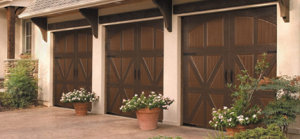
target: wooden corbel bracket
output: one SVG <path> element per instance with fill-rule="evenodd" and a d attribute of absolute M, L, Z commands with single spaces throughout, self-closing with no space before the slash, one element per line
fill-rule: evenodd
<path fill-rule="evenodd" d="M 172 32 L 172 0 L 152 0 L 155 5 L 157 6 L 164 18 L 165 22 L 165 26 L 169 32 Z"/>
<path fill-rule="evenodd" d="M 290 14 L 289 11 L 290 13 L 290 0 L 278 0 L 280 8 L 281 16 L 285 22 L 289 22 L 290 20 L 290 16 L 289 18 Z"/>
<path fill-rule="evenodd" d="M 98 38 L 98 18 L 99 20 L 98 13 L 98 9 L 79 9 L 80 13 L 87 19 L 90 24 L 92 28 L 92 32 L 95 38 Z"/>
<path fill-rule="evenodd" d="M 47 30 L 48 32 L 47 23 L 47 18 L 37 17 L 35 18 L 31 18 L 31 20 L 34 24 L 38 26 L 42 34 L 43 39 L 46 43 L 47 41 Z"/>
<path fill-rule="evenodd" d="M 15 12 L 16 17 L 14 18 L 18 18 L 18 16 L 27 8 L 21 7 L 17 7 L 16 11 Z"/>

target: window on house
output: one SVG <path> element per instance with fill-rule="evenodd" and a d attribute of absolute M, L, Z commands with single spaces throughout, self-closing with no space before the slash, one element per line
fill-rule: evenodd
<path fill-rule="evenodd" d="M 24 26 L 24 45 L 25 43 L 24 48 L 24 52 L 27 53 L 31 54 L 32 46 L 32 23 L 29 21 L 25 21 Z"/>

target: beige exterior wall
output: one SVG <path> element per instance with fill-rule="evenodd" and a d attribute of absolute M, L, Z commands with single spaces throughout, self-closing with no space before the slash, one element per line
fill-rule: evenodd
<path fill-rule="evenodd" d="M 16 19 L 15 30 L 15 59 L 20 59 L 20 55 L 23 51 L 23 43 L 22 41 L 23 37 L 22 39 L 23 34 L 22 32 L 23 30 L 22 19 Z"/>
<path fill-rule="evenodd" d="M 100 16 L 113 14 L 129 12 L 133 11 L 137 11 L 145 9 L 150 9 L 155 8 L 155 6 L 152 1 L 144 1 L 146 2 L 142 2 L 133 4 L 129 4 L 117 6 L 110 8 L 99 9 L 98 13 L 99 15 Z"/>
<path fill-rule="evenodd" d="M 278 33 L 277 38 L 277 60 L 278 58 L 277 64 L 278 62 L 277 71 L 277 75 L 281 76 L 282 75 L 287 75 L 291 76 L 296 75 L 300 75 L 300 60 L 299 56 L 300 52 L 300 1 L 298 0 L 290 0 L 290 22 L 286 24 L 280 16 L 280 9 L 278 5 L 277 30 L 278 28 L 277 33 Z"/>
<path fill-rule="evenodd" d="M 42 35 L 38 27 L 37 26 L 33 26 L 33 32 L 35 37 L 33 43 L 34 46 L 36 46 L 33 53 L 35 59 L 39 59 L 39 65 L 38 70 L 39 68 L 38 76 L 38 80 L 39 80 L 38 84 L 41 89 L 38 92 L 38 100 L 42 102 L 43 102 L 44 105 L 48 106 L 52 106 L 51 102 L 52 98 L 52 92 L 53 94 L 52 87 L 53 80 L 51 81 L 52 70 L 51 68 L 52 62 L 50 59 L 51 57 L 52 47 L 49 45 L 53 44 L 49 42 L 51 42 L 51 34 L 49 31 L 48 36 L 48 42 L 45 42 L 42 37 Z"/>
<path fill-rule="evenodd" d="M 48 24 L 60 22 L 69 21 L 83 19 L 85 18 L 79 13 L 76 13 L 72 14 L 64 15 L 56 17 L 48 18 Z"/>
<path fill-rule="evenodd" d="M 0 36 L 1 40 L 0 38 L 0 77 L 4 78 L 5 74 L 4 76 L 4 59 L 8 58 L 7 57 L 7 25 L 6 10 L 4 8 L 0 8 L 0 26 L 1 24 L 0 29 L 1 31 Z"/>

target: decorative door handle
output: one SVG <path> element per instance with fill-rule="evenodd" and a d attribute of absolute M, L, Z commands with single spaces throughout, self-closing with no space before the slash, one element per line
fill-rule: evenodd
<path fill-rule="evenodd" d="M 227 71 L 226 69 L 224 74 L 225 78 L 225 82 L 227 85 Z"/>
<path fill-rule="evenodd" d="M 140 81 L 140 68 L 138 71 L 138 78 Z"/>
<path fill-rule="evenodd" d="M 134 78 L 136 81 L 136 69 L 134 69 Z"/>

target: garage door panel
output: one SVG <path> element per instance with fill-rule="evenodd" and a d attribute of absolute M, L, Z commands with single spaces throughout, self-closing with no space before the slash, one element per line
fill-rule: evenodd
<path fill-rule="evenodd" d="M 217 19 L 212 21 L 207 22 L 206 24 L 207 44 L 206 46 L 209 47 L 223 47 L 224 45 L 224 20 L 222 17 L 221 19 Z"/>
<path fill-rule="evenodd" d="M 115 99 L 107 98 L 108 104 L 109 104 L 107 112 L 113 114 L 124 116 L 135 117 L 134 113 L 123 113 L 118 109 L 121 105 L 118 100 L 125 99 L 130 99 L 136 94 L 140 94 L 144 90 L 146 95 L 153 91 L 162 93 L 163 89 L 163 47 L 164 43 L 163 24 L 163 20 L 154 20 L 156 21 L 139 22 L 119 25 L 115 25 L 106 27 L 106 38 L 107 42 L 106 45 L 107 63 L 106 67 L 107 75 L 107 96 L 111 96 L 115 94 L 108 89 L 112 87 L 119 90 L 116 95 L 120 95 L 120 99 L 115 97 L 118 101 L 115 101 Z M 162 112 L 159 119 L 162 120 Z"/>
<path fill-rule="evenodd" d="M 135 31 L 134 28 L 132 28 L 122 31 L 122 49 L 120 50 L 125 51 L 133 51 L 134 49 L 135 42 L 134 39 L 135 32 L 133 31 Z"/>
<path fill-rule="evenodd" d="M 117 34 L 110 39 L 110 43 L 109 47 L 107 47 L 108 50 L 115 51 L 120 51 L 121 49 L 121 39 L 122 33 L 121 32 Z"/>
<path fill-rule="evenodd" d="M 236 17 L 235 20 L 235 45 L 240 46 L 250 45 L 254 45 L 254 18 L 252 17 Z"/>
<path fill-rule="evenodd" d="M 241 70 L 247 70 L 250 76 L 255 77 L 254 68 L 257 60 L 262 58 L 258 56 L 265 52 L 270 52 L 267 56 L 267 62 L 270 62 L 270 66 L 265 75 L 271 77 L 276 77 L 276 19 L 276 6 L 225 12 L 212 14 L 184 17 L 182 19 L 182 49 L 183 55 L 182 66 L 183 102 L 184 114 L 183 123 L 189 125 L 194 125 L 202 127 L 211 128 L 208 123 L 211 118 L 211 109 L 216 108 L 218 109 L 224 106 L 230 106 L 233 101 L 231 95 L 231 91 L 225 86 L 228 82 L 238 85 L 241 83 L 236 79 L 236 75 L 241 74 Z M 274 97 L 267 91 L 259 91 L 255 96 L 254 103 L 264 106 Z"/>
<path fill-rule="evenodd" d="M 92 42 L 91 35 L 91 29 L 84 29 L 82 30 L 77 30 L 61 32 L 55 32 L 54 35 L 55 39 L 54 40 L 54 75 L 53 73 L 54 79 L 54 105 L 69 108 L 73 108 L 72 104 L 63 104 L 59 102 L 62 93 L 67 93 L 73 91 L 74 89 L 78 89 L 82 87 L 88 89 L 86 90 L 91 91 L 92 83 L 92 59 L 91 46 Z M 91 108 L 89 106 L 89 111 Z"/>
<path fill-rule="evenodd" d="M 118 88 L 109 88 L 108 92 L 109 92 L 107 97 L 109 101 L 108 106 L 108 111 L 109 111 L 116 114 L 120 114 L 122 112 L 119 110 L 119 106 L 121 106 L 122 99 L 121 94 L 120 92 L 123 91 Z"/>
<path fill-rule="evenodd" d="M 156 28 L 155 35 L 155 45 L 156 43 L 155 48 L 157 50 L 163 50 L 164 48 L 164 34 L 163 30 L 157 29 Z"/>
<path fill-rule="evenodd" d="M 202 24 L 192 30 L 188 33 L 189 37 L 190 38 L 188 44 L 189 42 L 188 47 L 191 48 L 195 48 L 204 47 L 204 24 Z"/>
<path fill-rule="evenodd" d="M 257 36 L 258 38 L 257 37 L 258 43 L 259 45 L 266 44 L 276 44 L 277 42 L 277 28 L 276 24 L 272 23 L 269 21 L 261 19 L 258 19 L 258 26 L 257 30 L 258 34 Z"/>

